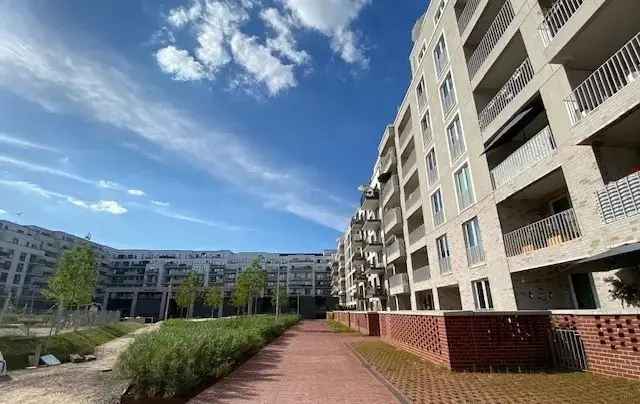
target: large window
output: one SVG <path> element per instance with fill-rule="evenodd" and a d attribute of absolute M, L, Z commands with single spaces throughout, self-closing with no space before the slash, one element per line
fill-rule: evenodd
<path fill-rule="evenodd" d="M 474 298 L 475 308 L 478 310 L 488 310 L 494 308 L 488 279 L 482 279 L 477 281 L 472 282 L 472 286 Z"/>
<path fill-rule="evenodd" d="M 452 109 L 456 103 L 456 98 L 452 76 L 450 71 L 440 87 L 440 95 L 443 111 L 443 115 L 447 115 Z"/>
<path fill-rule="evenodd" d="M 471 205 L 474 201 L 474 196 L 471 177 L 470 172 L 468 165 L 465 163 L 454 175 L 459 209 L 462 210 Z"/>
<path fill-rule="evenodd" d="M 436 25 L 442 16 L 444 9 L 446 5 L 447 0 L 441 0 L 440 3 L 439 3 L 434 15 Z"/>
<path fill-rule="evenodd" d="M 444 222 L 445 218 L 444 212 L 444 208 L 441 191 L 439 189 L 431 195 L 431 199 L 432 213 L 433 218 L 434 226 L 438 226 Z"/>
<path fill-rule="evenodd" d="M 425 107 L 426 103 L 426 90 L 424 77 L 422 77 L 418 84 L 416 88 L 416 94 L 419 107 L 419 110 L 421 110 Z"/>
<path fill-rule="evenodd" d="M 465 151 L 466 149 L 462 127 L 460 121 L 459 115 L 457 115 L 447 129 L 447 136 L 450 154 L 452 163 L 456 161 Z"/>
<path fill-rule="evenodd" d="M 485 257 L 479 225 L 478 218 L 474 216 L 474 218 L 462 224 L 463 229 L 465 244 L 467 252 L 468 264 L 470 266 L 476 265 L 485 261 Z"/>
<path fill-rule="evenodd" d="M 438 179 L 438 172 L 435 151 L 436 150 L 432 148 L 429 152 L 426 157 L 426 162 L 428 179 L 429 185 L 433 185 Z"/>
<path fill-rule="evenodd" d="M 434 56 L 435 68 L 437 78 L 440 78 L 448 62 L 448 57 L 446 45 L 444 35 L 442 35 L 436 45 L 433 52 Z"/>
<path fill-rule="evenodd" d="M 439 265 L 441 274 L 448 273 L 452 271 L 450 259 L 450 250 L 446 234 L 436 239 L 436 243 Z"/>

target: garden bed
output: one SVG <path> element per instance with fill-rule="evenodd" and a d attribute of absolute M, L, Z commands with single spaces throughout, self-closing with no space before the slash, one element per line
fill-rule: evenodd
<path fill-rule="evenodd" d="M 170 320 L 164 323 L 159 331 L 138 337 L 119 358 L 118 371 L 130 381 L 132 385 L 123 401 L 133 403 L 137 399 L 169 399 L 192 396 L 200 388 L 227 374 L 239 364 L 255 353 L 266 344 L 280 335 L 288 328 L 298 322 L 298 316 L 282 315 L 277 320 L 272 316 L 260 315 L 198 322 L 179 320 Z"/>

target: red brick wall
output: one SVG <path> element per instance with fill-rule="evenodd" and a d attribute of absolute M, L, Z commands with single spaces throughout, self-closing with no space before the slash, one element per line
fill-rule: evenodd
<path fill-rule="evenodd" d="M 635 379 L 640 379 L 640 315 L 609 315 L 555 314 L 551 317 L 555 327 L 573 329 L 579 331 L 585 347 L 589 370 L 595 373 Z"/>

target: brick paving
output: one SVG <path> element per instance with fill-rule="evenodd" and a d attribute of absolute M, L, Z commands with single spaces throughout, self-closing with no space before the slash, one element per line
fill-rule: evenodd
<path fill-rule="evenodd" d="M 369 338 L 353 342 L 353 347 L 371 367 L 375 369 L 382 375 L 411 402 L 420 403 L 612 403 L 640 403 L 640 382 L 579 372 L 555 373 L 466 373 L 452 372 L 447 369 L 423 360 L 412 354 L 397 349 L 375 338 Z"/>
<path fill-rule="evenodd" d="M 276 403 L 280 404 L 295 403 L 344 403 L 389 404 L 398 402 L 389 389 L 366 369 L 347 344 L 355 338 L 344 334 L 335 333 L 328 329 L 324 320 L 316 320 L 303 322 L 266 347 L 228 376 L 199 394 L 190 403 Z"/>

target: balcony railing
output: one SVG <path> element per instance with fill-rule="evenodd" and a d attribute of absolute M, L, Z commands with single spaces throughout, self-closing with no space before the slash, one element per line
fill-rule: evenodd
<path fill-rule="evenodd" d="M 550 9 L 546 11 L 543 21 L 538 29 L 545 47 L 548 47 L 553 39 L 562 28 L 577 11 L 585 0 L 556 0 L 553 4 Z"/>
<path fill-rule="evenodd" d="M 382 191 L 383 203 L 384 201 L 385 205 L 388 200 L 394 193 L 398 192 L 399 186 L 398 179 L 396 175 L 394 175 L 390 177 L 390 179 L 384 185 Z"/>
<path fill-rule="evenodd" d="M 506 0 L 504 4 L 500 10 L 492 23 L 487 30 L 484 36 L 470 58 L 468 65 L 470 77 L 473 79 L 478 71 L 513 20 L 515 16 L 513 9 L 509 0 Z"/>
<path fill-rule="evenodd" d="M 429 266 L 427 265 L 422 267 L 421 267 L 413 271 L 413 282 L 415 283 L 427 281 L 431 279 L 430 270 Z"/>
<path fill-rule="evenodd" d="M 411 138 L 412 126 L 411 122 L 409 120 L 409 123 L 405 124 L 402 130 L 399 134 L 399 142 L 401 146 L 401 149 L 403 149 L 405 144 L 408 143 L 409 139 Z"/>
<path fill-rule="evenodd" d="M 479 115 L 480 127 L 484 130 L 490 123 L 494 121 L 497 117 L 506 107 L 524 88 L 534 76 L 534 72 L 528 57 L 515 71 L 511 77 L 482 111 Z"/>
<path fill-rule="evenodd" d="M 423 125 L 422 129 L 423 141 L 425 147 L 426 147 L 431 144 L 433 140 L 432 135 L 432 131 L 430 126 L 429 126 L 424 127 Z"/>
<path fill-rule="evenodd" d="M 496 189 L 522 173 L 538 162 L 543 160 L 557 151 L 556 143 L 550 128 L 547 126 L 537 134 L 530 139 L 516 150 L 497 166 L 491 170 L 491 176 L 493 184 L 493 188 Z"/>
<path fill-rule="evenodd" d="M 405 249 L 404 240 L 400 239 L 396 239 L 392 244 L 388 246 L 386 250 L 388 262 L 391 262 L 405 256 Z"/>
<path fill-rule="evenodd" d="M 575 213 L 573 209 L 569 209 L 508 233 L 504 235 L 504 239 L 506 252 L 509 257 L 515 256 L 567 242 L 581 237 L 581 233 Z"/>
<path fill-rule="evenodd" d="M 429 185 L 433 185 L 437 182 L 439 177 L 438 175 L 438 171 L 436 167 L 432 168 L 431 169 L 428 165 L 427 168 L 427 173 L 428 181 Z"/>
<path fill-rule="evenodd" d="M 640 78 L 640 33 L 638 33 L 576 88 L 565 101 L 573 124 L 577 123 L 606 101 L 625 87 Z"/>
<path fill-rule="evenodd" d="M 478 246 L 467 247 L 466 251 L 467 255 L 468 265 L 471 267 L 483 263 L 485 260 L 485 253 L 482 245 L 476 245 Z"/>
<path fill-rule="evenodd" d="M 468 25 L 480 2 L 480 0 L 468 0 L 464 8 L 459 17 L 458 21 L 459 33 L 462 35 Z"/>
<path fill-rule="evenodd" d="M 439 264 L 440 274 L 444 274 L 452 272 L 451 261 L 450 257 L 448 256 L 446 257 L 439 257 L 438 262 L 439 260 Z"/>
<path fill-rule="evenodd" d="M 409 244 L 412 245 L 423 239 L 425 235 L 425 229 L 424 225 L 420 225 L 420 226 L 413 230 L 409 235 Z"/>
<path fill-rule="evenodd" d="M 405 178 L 412 172 L 416 165 L 416 152 L 412 151 L 405 162 L 402 165 L 403 177 Z"/>
<path fill-rule="evenodd" d="M 442 210 L 439 211 L 434 213 L 433 216 L 434 226 L 438 226 L 445 222 L 445 218 L 444 211 Z"/>
<path fill-rule="evenodd" d="M 381 166 L 381 171 L 384 173 L 388 172 L 392 169 L 391 168 L 395 162 L 396 157 L 395 152 L 394 150 L 389 150 L 385 155 L 381 157 L 380 168 Z"/>
<path fill-rule="evenodd" d="M 407 293 L 409 292 L 409 282 L 407 273 L 400 273 L 395 275 L 394 275 L 389 278 L 389 292 L 393 295 Z"/>
<path fill-rule="evenodd" d="M 597 196 L 602 216 L 605 223 L 613 222 L 626 217 L 634 216 L 640 214 L 640 172 L 636 172 L 615 182 L 610 183 L 603 189 L 597 192 Z"/>
<path fill-rule="evenodd" d="M 391 229 L 397 225 L 402 223 L 402 218 L 401 209 L 398 207 L 391 209 L 384 214 L 383 220 L 385 233 L 389 233 Z"/>
<path fill-rule="evenodd" d="M 451 90 L 445 95 L 441 94 L 443 111 L 444 116 L 446 117 L 456 104 L 456 96 L 453 90 Z"/>
<path fill-rule="evenodd" d="M 442 76 L 443 72 L 449 61 L 448 55 L 446 50 L 444 50 L 440 57 L 436 57 L 434 54 L 435 61 L 434 59 L 435 64 L 436 72 L 437 77 L 439 78 Z"/>
<path fill-rule="evenodd" d="M 406 207 L 409 212 L 417 203 L 419 203 L 421 197 L 421 193 L 419 188 L 417 188 L 407 197 L 406 202 Z"/>

